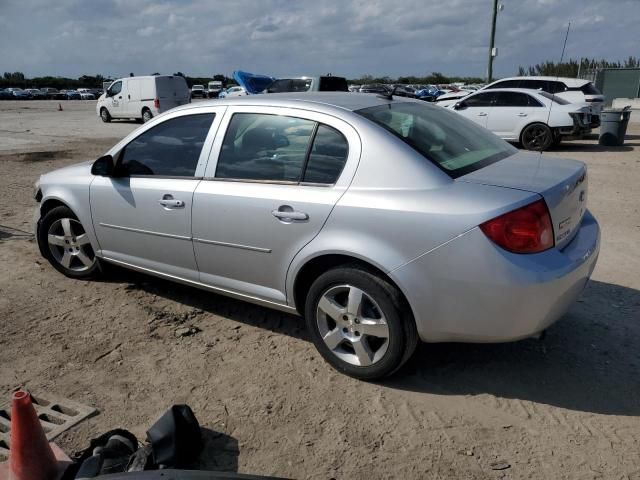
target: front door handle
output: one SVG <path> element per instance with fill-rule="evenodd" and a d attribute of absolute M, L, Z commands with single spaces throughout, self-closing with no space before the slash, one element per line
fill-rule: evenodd
<path fill-rule="evenodd" d="M 482 112 L 477 115 L 479 116 L 487 116 L 487 113 L 483 112 Z"/>
<path fill-rule="evenodd" d="M 174 199 L 171 194 L 166 194 L 157 202 L 166 209 L 184 208 L 185 202 L 181 200 Z"/>
<path fill-rule="evenodd" d="M 528 115 L 525 113 L 518 113 L 517 116 L 521 117 L 525 117 Z"/>
<path fill-rule="evenodd" d="M 305 221 L 309 219 L 309 217 L 307 213 L 296 211 L 290 206 L 284 205 L 275 210 L 271 212 L 273 216 L 285 222 L 298 221 Z"/>

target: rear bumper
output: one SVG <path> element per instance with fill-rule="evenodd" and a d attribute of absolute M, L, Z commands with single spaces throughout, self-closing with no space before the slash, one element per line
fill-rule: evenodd
<path fill-rule="evenodd" d="M 560 134 L 564 137 L 571 137 L 580 138 L 585 135 L 590 134 L 592 130 L 592 126 L 581 126 L 575 125 L 572 127 L 563 127 L 559 128 Z"/>
<path fill-rule="evenodd" d="M 427 342 L 459 341 L 464 342 L 506 342 L 534 336 L 562 317 L 583 291 L 595 266 L 599 252 L 600 234 L 598 223 L 587 210 L 578 232 L 572 241 L 561 250 L 554 249 L 538 254 L 524 255 L 512 254 L 493 244 L 479 229 L 475 228 L 435 250 L 391 272 L 391 276 L 404 292 L 413 310 L 420 338 Z"/>

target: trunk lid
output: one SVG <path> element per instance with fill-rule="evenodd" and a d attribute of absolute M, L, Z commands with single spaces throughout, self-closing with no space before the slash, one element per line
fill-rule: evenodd
<path fill-rule="evenodd" d="M 571 241 L 578 229 L 586 209 L 588 191 L 587 172 L 585 163 L 574 160 L 545 157 L 539 154 L 520 152 L 500 161 L 461 177 L 457 181 L 502 187 L 537 193 L 543 197 L 549 209 L 554 230 L 555 246 L 561 248 Z"/>

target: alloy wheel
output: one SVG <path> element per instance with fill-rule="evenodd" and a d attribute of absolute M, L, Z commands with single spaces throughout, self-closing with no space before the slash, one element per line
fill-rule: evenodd
<path fill-rule="evenodd" d="M 93 266 L 96 260 L 95 255 L 90 243 L 89 239 L 80 222 L 71 218 L 60 218 L 53 222 L 48 230 L 47 241 L 49 249 L 55 260 L 65 268 L 77 272 L 82 272 L 87 270 Z"/>
<path fill-rule="evenodd" d="M 322 294 L 318 303 L 316 319 L 320 335 L 328 348 L 338 358 L 352 365 L 363 367 L 373 365 L 383 358 L 389 345 L 389 328 L 384 313 L 372 297 L 362 290 L 352 285 L 338 285 L 330 288 Z"/>
<path fill-rule="evenodd" d="M 545 146 L 551 143 L 550 134 L 549 129 L 541 125 L 537 125 L 528 128 L 524 133 L 523 138 L 523 142 L 525 147 L 530 150 L 539 150 Z"/>

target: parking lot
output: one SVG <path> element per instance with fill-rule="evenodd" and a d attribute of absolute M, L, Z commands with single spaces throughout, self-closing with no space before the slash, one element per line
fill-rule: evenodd
<path fill-rule="evenodd" d="M 0 338 L 0 392 L 5 399 L 14 387 L 25 384 L 32 392 L 47 391 L 98 408 L 99 414 L 60 436 L 58 442 L 68 453 L 85 447 L 91 439 L 111 428 L 126 427 L 143 439 L 147 428 L 172 403 L 189 403 L 203 426 L 216 432 L 207 439 L 206 468 L 298 478 L 467 478 L 640 479 L 640 187 L 640 124 L 631 122 L 624 147 L 601 147 L 594 138 L 566 142 L 544 155 L 580 159 L 589 166 L 589 206 L 602 227 L 602 248 L 593 279 L 580 300 L 561 321 L 550 328 L 545 339 L 498 345 L 424 344 L 399 375 L 381 383 L 366 383 L 338 374 L 324 362 L 309 341 L 300 318 L 116 268 L 103 281 L 74 281 L 59 274 L 40 256 L 31 234 L 33 184 L 41 173 L 73 163 L 95 159 L 139 124 L 123 121 L 103 124 L 95 113 L 95 101 L 66 101 L 58 112 L 58 101 L 4 102 L 0 104 L 0 314 L 5 328 Z"/>

